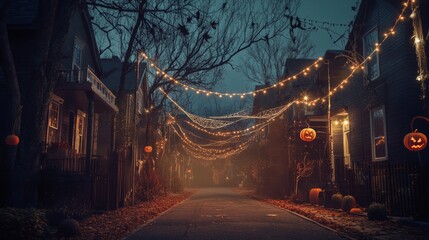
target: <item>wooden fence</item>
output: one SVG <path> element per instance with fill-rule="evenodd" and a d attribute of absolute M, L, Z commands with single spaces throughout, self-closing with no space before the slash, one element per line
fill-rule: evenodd
<path fill-rule="evenodd" d="M 125 200 L 131 196 L 133 185 L 133 181 L 132 148 L 130 147 L 113 153 L 109 156 L 92 155 L 90 162 L 90 171 L 86 172 L 86 156 L 66 155 L 61 154 L 57 156 L 45 154 L 42 155 L 40 167 L 42 176 L 41 189 L 41 193 L 42 201 L 47 199 L 47 196 L 51 196 L 49 202 L 52 203 L 55 199 L 62 200 L 70 196 L 79 196 L 79 199 L 84 199 L 93 209 L 104 210 L 116 209 L 125 205 Z"/>

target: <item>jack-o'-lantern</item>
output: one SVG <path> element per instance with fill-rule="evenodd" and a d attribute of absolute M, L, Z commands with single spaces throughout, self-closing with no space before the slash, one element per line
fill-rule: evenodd
<path fill-rule="evenodd" d="M 145 146 L 144 149 L 145 152 L 148 153 L 152 152 L 152 147 L 148 145 L 149 146 Z"/>
<path fill-rule="evenodd" d="M 427 137 L 423 133 L 417 132 L 411 132 L 413 133 L 409 133 L 404 137 L 403 141 L 404 145 L 408 150 L 413 151 L 418 151 L 422 150 L 426 147 L 427 143 Z"/>
<path fill-rule="evenodd" d="M 316 131 L 314 129 L 310 128 L 305 128 L 301 130 L 300 134 L 300 138 L 301 140 L 309 142 L 314 140 L 316 137 Z"/>
<path fill-rule="evenodd" d="M 18 145 L 20 140 L 19 137 L 13 134 L 9 135 L 8 135 L 5 140 L 5 143 L 10 146 L 14 146 Z"/>

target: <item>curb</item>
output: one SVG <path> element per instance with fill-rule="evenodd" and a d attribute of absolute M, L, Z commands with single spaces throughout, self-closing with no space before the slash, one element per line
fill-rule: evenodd
<path fill-rule="evenodd" d="M 186 201 L 189 200 L 192 195 L 196 193 L 197 192 L 193 192 L 189 197 L 178 203 L 174 205 L 162 212 L 158 214 L 158 215 L 151 219 L 141 225 L 137 227 L 133 230 L 124 235 L 120 240 L 125 240 L 127 239 L 136 233 L 143 228 L 152 223 L 160 217 L 176 207 L 182 204 Z"/>
<path fill-rule="evenodd" d="M 358 240 L 345 234 L 341 233 L 334 229 L 318 222 L 307 217 L 298 213 L 285 208 L 283 208 L 279 206 L 262 201 L 262 198 L 260 198 L 256 196 L 246 196 L 248 197 L 255 200 L 262 202 L 263 202 L 269 205 L 285 211 L 290 213 L 303 219 L 313 223 L 319 226 L 335 233 L 339 236 L 350 240 Z"/>
<path fill-rule="evenodd" d="M 355 238 L 353 238 L 349 236 L 339 232 L 336 230 L 332 228 L 320 223 L 305 216 L 295 212 L 288 209 L 282 208 L 278 206 L 270 204 L 271 205 L 283 210 L 284 210 L 290 213 L 303 219 L 313 223 L 321 227 L 333 232 L 337 234 L 341 237 L 351 240 L 358 240 Z"/>

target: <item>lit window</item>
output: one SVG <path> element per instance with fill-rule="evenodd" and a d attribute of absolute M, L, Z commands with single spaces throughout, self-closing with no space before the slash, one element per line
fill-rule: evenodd
<path fill-rule="evenodd" d="M 60 110 L 60 106 L 58 102 L 52 101 L 51 101 L 49 105 L 48 116 L 48 123 L 47 134 L 46 143 L 51 144 L 51 143 L 55 143 L 59 141 L 59 120 L 60 114 L 59 116 Z"/>
<path fill-rule="evenodd" d="M 49 106 L 49 111 L 48 126 L 51 128 L 58 129 L 59 121 L 59 104 L 55 102 L 51 102 Z"/>
<path fill-rule="evenodd" d="M 371 131 L 371 135 L 372 155 L 373 161 L 386 160 L 387 158 L 387 143 L 385 123 L 385 111 L 384 107 L 377 107 L 379 108 L 372 109 L 370 115 Z"/>
<path fill-rule="evenodd" d="M 376 48 L 376 44 L 378 44 L 378 29 L 374 28 L 364 35 L 363 42 L 363 54 L 365 58 L 371 55 L 370 59 L 365 63 L 365 73 L 367 77 L 368 80 L 370 81 L 374 80 L 379 77 L 380 74 L 379 69 L 379 58 L 378 51 L 373 52 Z"/>

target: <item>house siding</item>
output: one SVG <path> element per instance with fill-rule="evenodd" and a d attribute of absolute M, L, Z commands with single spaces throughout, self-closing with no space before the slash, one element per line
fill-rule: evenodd
<path fill-rule="evenodd" d="M 377 201 L 386 204 L 390 214 L 406 216 L 413 215 L 416 207 L 417 189 L 412 183 L 412 177 L 416 173 L 419 155 L 406 149 L 403 145 L 403 138 L 410 130 L 410 123 L 413 117 L 419 115 L 424 115 L 424 108 L 423 103 L 420 99 L 420 87 L 417 78 L 417 65 L 415 51 L 413 44 L 412 24 L 410 20 L 400 21 L 395 31 L 395 35 L 391 36 L 381 45 L 379 53 L 379 68 L 380 74 L 378 78 L 366 84 L 362 72 L 356 73 L 343 90 L 336 93 L 332 98 L 332 111 L 339 111 L 345 107 L 350 123 L 350 153 L 352 162 L 356 165 L 355 174 L 365 174 L 368 178 L 366 183 L 369 190 L 366 195 L 367 199 L 361 198 L 365 202 Z M 363 11 L 354 26 L 354 36 L 362 36 L 370 30 L 377 26 L 379 33 L 379 42 L 384 39 L 384 33 L 389 31 L 399 15 L 402 8 L 399 4 L 389 2 L 385 0 L 363 1 L 365 5 Z M 373 108 L 383 106 L 385 110 L 387 149 L 388 156 L 386 161 L 374 162 L 372 156 L 371 139 L 370 112 Z M 419 126 L 416 121 L 415 128 L 429 135 L 429 127 L 421 122 Z M 363 52 L 363 42 L 361 37 L 355 41 L 361 55 Z M 429 159 L 428 151 L 421 151 L 420 159 Z M 409 191 L 406 195 L 401 195 L 394 190 Z M 353 40 L 351 39 L 348 46 L 348 51 Z"/>

